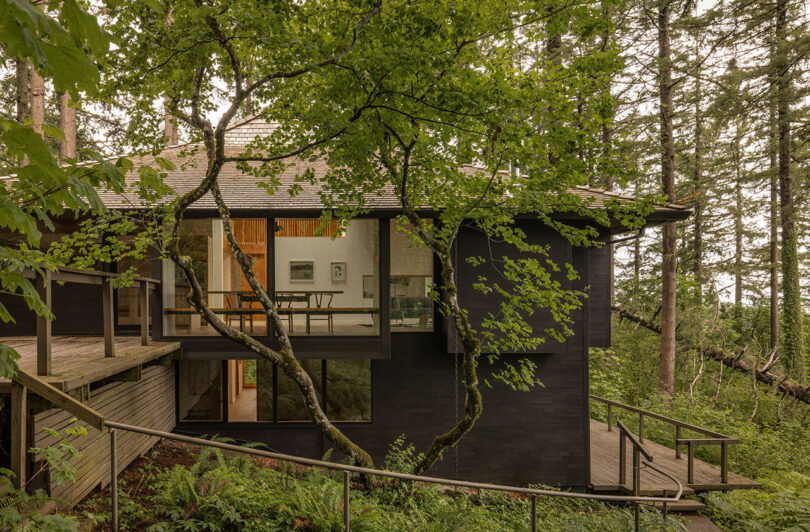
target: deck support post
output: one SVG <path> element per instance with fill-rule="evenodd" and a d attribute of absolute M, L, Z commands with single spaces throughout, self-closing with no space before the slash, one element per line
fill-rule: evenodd
<path fill-rule="evenodd" d="M 728 445 L 727 441 L 721 441 L 721 481 L 724 485 L 728 483 Z"/>
<path fill-rule="evenodd" d="M 119 528 L 118 503 L 117 468 L 117 437 L 115 429 L 109 429 L 110 439 L 110 471 L 111 511 L 111 527 L 113 532 L 118 532 Z"/>
<path fill-rule="evenodd" d="M 639 441 L 640 443 L 644 443 L 644 417 L 642 413 L 639 413 L 639 420 L 638 431 Z"/>
<path fill-rule="evenodd" d="M 688 462 L 687 467 L 687 484 L 694 484 L 694 442 L 690 439 L 687 443 Z"/>
<path fill-rule="evenodd" d="M 536 510 L 537 496 L 532 494 L 531 501 L 531 528 L 532 532 L 537 532 L 537 508 Z"/>
<path fill-rule="evenodd" d="M 633 496 L 638 497 L 640 494 L 640 475 L 641 471 L 640 458 L 640 452 L 638 447 L 634 445 L 633 448 L 633 455 L 632 459 L 633 465 L 633 471 L 632 486 Z M 635 530 L 636 532 L 640 531 L 640 505 L 638 501 L 634 501 L 634 512 Z"/>
<path fill-rule="evenodd" d="M 344 471 L 343 479 L 344 483 L 344 495 L 343 499 L 344 507 L 344 527 L 346 532 L 350 532 L 350 487 L 351 473 L 348 471 Z"/>
<path fill-rule="evenodd" d="M 625 436 L 624 432 L 620 431 L 619 448 L 619 477 L 618 481 L 619 485 L 624 485 L 626 478 L 626 443 Z"/>
<path fill-rule="evenodd" d="M 52 321 L 44 316 L 37 315 L 37 376 L 46 376 L 52 374 L 51 351 Z M 49 311 L 52 310 L 52 293 L 51 272 L 47 270 L 42 274 L 37 274 L 36 279 L 36 289 L 39 296 Z"/>
<path fill-rule="evenodd" d="M 681 457 L 680 438 L 681 440 L 681 426 L 676 424 L 675 429 L 675 446 L 676 456 L 675 454 L 676 459 L 680 459 Z"/>
<path fill-rule="evenodd" d="M 14 481 L 14 488 L 21 489 L 25 486 L 27 479 L 27 458 L 26 453 L 27 441 L 27 388 L 12 379 L 11 388 L 11 407 L 12 411 L 11 420 L 11 469 L 15 476 Z"/>
<path fill-rule="evenodd" d="M 149 331 L 150 315 L 150 300 L 149 302 L 150 283 L 146 281 L 141 281 L 139 287 L 140 322 L 141 344 L 144 346 L 149 345 L 150 341 Z"/>
<path fill-rule="evenodd" d="M 104 347 L 105 357 L 115 357 L 114 321 L 113 288 L 113 284 L 111 279 L 104 279 L 102 286 L 102 309 L 103 319 L 104 341 Z"/>

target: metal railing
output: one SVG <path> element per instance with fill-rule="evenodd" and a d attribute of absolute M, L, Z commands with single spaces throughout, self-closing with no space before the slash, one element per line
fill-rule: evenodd
<path fill-rule="evenodd" d="M 634 478 L 640 478 L 640 467 L 649 467 L 673 481 L 677 489 L 674 496 L 655 497 L 639 495 L 638 484 L 634 484 L 634 496 L 605 495 L 537 489 L 408 474 L 329 462 L 251 448 L 215 441 L 165 432 L 111 421 L 104 421 L 110 432 L 110 458 L 112 521 L 113 531 L 118 532 L 118 505 L 116 432 L 120 430 L 138 433 L 188 443 L 303 465 L 343 472 L 343 517 L 345 530 L 350 531 L 350 511 L 351 475 L 356 474 L 464 488 L 497 491 L 525 495 L 531 498 L 531 531 L 537 532 L 537 515 L 536 502 L 538 496 L 543 496 L 594 500 L 617 503 L 632 503 L 635 508 L 635 530 L 639 531 L 639 504 L 644 503 L 652 504 L 663 503 L 665 520 L 667 504 L 679 501 L 683 493 L 683 485 L 674 477 L 650 463 L 642 460 L 634 454 Z M 628 434 L 635 448 L 640 445 L 634 436 L 621 424 L 622 430 Z M 652 460 L 651 456 L 642 449 L 637 452 Z"/>
<path fill-rule="evenodd" d="M 674 426 L 675 432 L 674 437 L 675 455 L 677 459 L 681 459 L 681 447 L 685 445 L 687 449 L 687 484 L 694 484 L 694 451 L 696 445 L 721 445 L 720 467 L 721 475 L 721 483 L 728 484 L 728 445 L 740 443 L 738 439 L 729 436 L 659 414 L 613 400 L 590 394 L 589 397 L 593 400 L 603 403 L 607 405 L 607 420 L 608 430 L 612 431 L 613 419 L 613 406 L 638 414 L 638 438 L 640 443 L 644 443 L 644 418 L 656 419 Z M 682 438 L 682 430 L 687 430 L 707 436 L 707 438 Z"/>

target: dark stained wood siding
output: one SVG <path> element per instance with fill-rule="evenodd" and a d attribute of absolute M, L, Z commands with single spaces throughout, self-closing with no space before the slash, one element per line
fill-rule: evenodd
<path fill-rule="evenodd" d="M 62 284 L 54 282 L 52 286 L 53 293 L 52 298 L 54 318 L 52 326 L 52 335 L 103 335 L 103 330 L 101 286 L 69 283 Z M 1 295 L 0 303 L 4 304 L 15 319 L 15 323 L 0 323 L 0 336 L 24 336 L 36 334 L 36 321 L 34 313 L 28 308 L 22 297 Z"/>
<path fill-rule="evenodd" d="M 534 353 L 563 353 L 581 349 L 584 344 L 601 347 L 609 344 L 609 264 L 603 248 L 589 248 L 573 247 L 565 238 L 535 221 L 524 220 L 516 225 L 526 233 L 528 243 L 548 246 L 550 259 L 560 266 L 561 271 L 553 275 L 564 289 L 582 290 L 588 294 L 581 309 L 573 312 L 571 316 L 573 323 L 568 325 L 575 333 L 562 344 L 550 336 Z M 483 294 L 472 286 L 483 276 L 490 282 L 495 281 L 506 285 L 493 263 L 505 256 L 515 259 L 521 257 L 521 253 L 511 246 L 488 241 L 481 232 L 468 228 L 460 232 L 456 253 L 459 301 L 468 311 L 473 324 L 476 328 L 488 314 L 498 312 L 501 299 L 497 294 Z M 549 313 L 539 309 L 528 321 L 534 331 L 539 334 L 547 328 L 559 328 Z M 447 353 L 457 352 L 459 347 L 453 326 L 446 322 L 447 334 Z M 598 325 L 596 331 L 582 335 L 582 326 L 587 313 L 589 323 L 595 320 Z M 565 273 L 565 263 L 571 264 L 579 274 L 579 280 L 569 281 Z M 473 266 L 467 261 L 467 257 L 480 257 L 486 260 L 484 264 Z M 538 255 L 538 260 L 544 261 L 545 257 Z M 605 329 L 605 315 L 608 325 Z"/>
<path fill-rule="evenodd" d="M 538 366 L 538 374 L 545 386 L 528 392 L 515 392 L 501 383 L 484 390 L 484 411 L 480 421 L 455 449 L 449 450 L 430 473 L 464 479 L 519 484 L 537 483 L 585 488 L 589 477 L 587 419 L 588 415 L 586 361 L 582 350 L 577 353 L 528 355 Z M 372 423 L 335 423 L 343 431 L 371 453 L 377 465 L 382 463 L 391 443 L 402 433 L 422 451 L 434 436 L 447 430 L 453 425 L 463 405 L 463 390 L 457 379 L 457 363 L 461 358 L 444 352 L 441 333 L 392 333 L 392 355 L 390 360 L 373 360 L 372 365 Z M 261 441 L 274 450 L 317 458 L 321 457 L 331 446 L 310 423 L 178 423 L 177 429 L 201 434 L 214 433 L 248 442 Z M 492 369 L 482 360 L 481 373 L 484 377 Z"/>
<path fill-rule="evenodd" d="M 175 426 L 175 380 L 173 367 L 151 366 L 143 369 L 142 378 L 137 382 L 114 382 L 93 390 L 87 404 L 111 420 L 170 432 Z M 98 485 L 107 486 L 110 478 L 109 459 L 109 434 L 88 427 L 88 437 L 76 437 L 69 440 L 80 452 L 80 456 L 70 458 L 69 462 L 77 468 L 76 482 L 59 486 L 52 477 L 48 481 L 50 495 L 64 500 L 70 505 L 77 503 Z M 82 423 L 70 424 L 71 415 L 60 409 L 52 409 L 33 415 L 33 429 L 34 446 L 42 448 L 53 444 L 57 441 L 42 429 L 49 428 L 63 433 L 68 426 L 78 426 Z M 130 462 L 149 449 L 158 439 L 154 437 L 121 431 L 118 436 L 119 471 L 127 466 Z"/>
<path fill-rule="evenodd" d="M 588 340 L 589 347 L 609 347 L 611 340 L 611 288 L 610 284 L 611 250 L 610 246 L 606 245 L 598 248 L 589 248 L 589 299 L 588 303 L 589 315 Z M 607 233 L 600 240 L 607 242 L 610 237 Z"/>

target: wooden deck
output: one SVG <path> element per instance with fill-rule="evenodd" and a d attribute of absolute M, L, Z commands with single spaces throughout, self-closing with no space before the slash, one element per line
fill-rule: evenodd
<path fill-rule="evenodd" d="M 137 336 L 115 336 L 115 357 L 104 357 L 104 337 L 68 336 L 53 336 L 51 342 L 52 364 L 52 374 L 40 378 L 66 393 L 88 384 L 99 381 L 137 367 L 180 350 L 180 342 L 153 342 L 146 346 L 141 345 L 141 338 Z M 36 376 L 37 368 L 37 339 L 33 335 L 24 337 L 2 337 L 0 341 L 15 349 L 21 356 L 18 364 L 20 368 Z M 10 393 L 11 382 L 0 378 L 0 393 Z"/>
<path fill-rule="evenodd" d="M 632 445 L 627 445 L 627 466 L 626 481 L 624 485 L 619 485 L 619 431 L 615 428 L 611 431 L 607 430 L 607 424 L 594 420 L 590 420 L 591 488 L 598 492 L 630 492 L 632 476 Z M 728 473 L 728 483 L 722 484 L 720 468 L 697 459 L 694 462 L 694 483 L 687 485 L 687 461 L 685 453 L 680 459 L 675 458 L 675 450 L 648 440 L 644 440 L 643 447 L 652 454 L 654 464 L 682 482 L 685 488 L 685 492 L 742 489 L 753 489 L 762 488 L 760 484 L 732 472 Z M 649 469 L 641 469 L 641 494 L 660 495 L 665 490 L 675 491 L 676 487 L 673 482 L 664 476 Z"/>

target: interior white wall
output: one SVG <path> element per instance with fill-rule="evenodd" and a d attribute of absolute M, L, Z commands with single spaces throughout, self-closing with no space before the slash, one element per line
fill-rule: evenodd
<path fill-rule="evenodd" d="M 308 290 L 341 291 L 344 293 L 335 295 L 332 303 L 333 307 L 361 308 L 378 306 L 376 291 L 374 299 L 363 298 L 363 275 L 373 275 L 378 278 L 379 263 L 378 244 L 378 219 L 358 219 L 351 222 L 344 236 L 335 238 L 323 237 L 275 237 L 275 268 L 276 290 L 283 291 Z M 289 261 L 313 261 L 314 269 L 314 281 L 289 281 Z M 346 262 L 346 281 L 331 281 L 331 262 Z"/>

